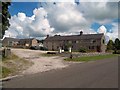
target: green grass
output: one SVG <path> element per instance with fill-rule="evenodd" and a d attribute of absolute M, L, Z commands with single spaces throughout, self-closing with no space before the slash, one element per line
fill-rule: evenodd
<path fill-rule="evenodd" d="M 1 74 L 3 79 L 4 78 L 7 76 L 10 76 L 8 75 L 12 73 L 12 71 L 11 70 L 5 67 L 2 67 L 2 74 Z"/>
<path fill-rule="evenodd" d="M 3 61 L 10 60 L 14 60 L 19 58 L 19 57 L 12 53 L 11 55 L 7 57 L 3 57 L 2 60 Z"/>
<path fill-rule="evenodd" d="M 31 66 L 33 63 L 24 59 L 25 58 L 21 58 L 12 53 L 9 57 L 2 58 L 4 59 L 2 61 L 3 65 L 2 63 L 3 66 L 1 66 L 2 68 L 1 74 L 2 72 L 1 76 L 2 75 L 0 78 L 3 78 L 8 76 L 11 75 L 11 76 L 14 75 L 18 74 L 20 70 L 21 71 L 24 70 Z"/>
<path fill-rule="evenodd" d="M 113 54 L 110 54 L 106 55 L 102 55 L 90 56 L 84 56 L 71 59 L 69 58 L 63 59 L 66 61 L 83 61 L 88 62 L 89 61 L 100 60 L 114 57 L 119 56 L 114 54 Z"/>

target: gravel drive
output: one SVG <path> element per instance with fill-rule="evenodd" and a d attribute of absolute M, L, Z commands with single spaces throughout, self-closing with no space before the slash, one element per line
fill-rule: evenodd
<path fill-rule="evenodd" d="M 13 49 L 15 48 L 11 49 L 13 53 L 20 57 L 25 59 L 26 60 L 32 61 L 34 63 L 31 67 L 21 73 L 24 75 L 29 74 L 33 74 L 46 71 L 54 69 L 61 69 L 66 67 L 74 63 L 72 62 L 67 62 L 63 60 L 65 57 L 55 56 L 51 57 L 47 57 L 41 56 L 42 53 L 46 53 L 46 51 L 35 50 L 23 49 Z M 81 62 L 76 62 L 79 63 Z"/>

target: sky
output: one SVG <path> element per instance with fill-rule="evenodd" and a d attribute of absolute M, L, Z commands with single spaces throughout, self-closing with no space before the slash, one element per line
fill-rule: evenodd
<path fill-rule="evenodd" d="M 108 0 L 105 2 L 80 2 L 83 0 L 78 0 L 79 2 L 75 3 L 77 2 L 12 2 L 10 7 L 9 5 L 9 11 L 11 15 L 11 19 L 9 19 L 10 23 L 10 27 L 8 29 L 5 33 L 4 37 L 23 38 L 34 38 L 41 39 L 45 38 L 48 33 L 50 36 L 59 35 L 78 35 L 80 31 L 83 31 L 84 34 L 91 34 L 104 33 L 105 36 L 108 41 L 110 39 L 115 40 L 115 38 L 118 38 L 118 25 L 120 20 L 118 17 L 118 2 L 109 2 Z"/>

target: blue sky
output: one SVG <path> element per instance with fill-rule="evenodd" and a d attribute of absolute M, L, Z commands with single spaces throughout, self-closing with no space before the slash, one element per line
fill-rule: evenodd
<path fill-rule="evenodd" d="M 105 35 L 113 39 L 115 39 L 116 38 L 118 34 L 116 33 L 118 26 L 118 10 L 117 3 L 103 2 L 94 3 L 94 2 L 89 3 L 87 2 L 79 2 L 79 4 L 69 2 L 65 3 L 64 2 L 62 3 L 56 2 L 56 4 L 53 4 L 53 2 L 39 3 L 41 2 L 12 2 L 10 8 L 9 6 L 9 11 L 12 17 L 10 20 L 10 23 L 11 25 L 9 29 L 6 33 L 5 36 L 9 36 L 10 33 L 11 35 L 11 37 L 17 37 L 19 38 L 28 36 L 35 37 L 44 37 L 48 34 L 52 35 L 50 36 L 57 34 L 65 35 L 78 34 L 81 29 L 84 33 L 94 33 L 92 34 L 99 33 L 105 33 Z M 42 5 L 44 7 L 39 7 Z M 115 7 L 112 6 L 114 5 Z"/>
<path fill-rule="evenodd" d="M 33 14 L 33 10 L 36 8 L 38 8 L 38 2 L 23 2 L 25 3 L 21 2 L 12 2 L 10 7 L 9 10 L 10 13 L 13 17 L 13 15 L 17 15 L 19 12 L 23 12 L 24 13 L 28 16 L 32 16 Z"/>

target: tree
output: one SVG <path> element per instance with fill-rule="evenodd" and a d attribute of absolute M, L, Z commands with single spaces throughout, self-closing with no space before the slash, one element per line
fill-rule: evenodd
<path fill-rule="evenodd" d="M 108 44 L 107 45 L 107 50 L 113 50 L 114 46 L 114 44 L 112 40 L 109 40 Z"/>
<path fill-rule="evenodd" d="M 116 37 L 114 44 L 114 46 L 116 50 L 120 50 L 120 40 L 117 38 Z"/>
<path fill-rule="evenodd" d="M 0 2 L 2 5 L 1 4 L 0 6 L 2 6 L 2 13 L 0 15 L 0 20 L 2 17 L 2 21 L 0 21 L 0 27 L 2 27 L 0 30 L 0 31 L 2 34 L 1 33 L 0 37 L 1 39 L 4 35 L 5 33 L 5 29 L 6 31 L 10 25 L 9 22 L 8 18 L 10 18 L 11 17 L 9 11 L 8 10 L 8 6 L 12 5 L 9 3 L 11 2 Z M 2 24 L 1 25 L 1 23 L 2 23 Z"/>

